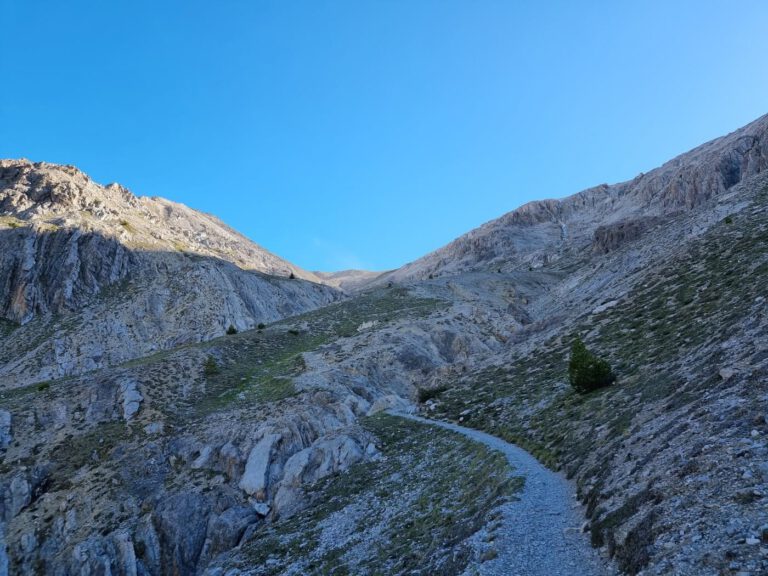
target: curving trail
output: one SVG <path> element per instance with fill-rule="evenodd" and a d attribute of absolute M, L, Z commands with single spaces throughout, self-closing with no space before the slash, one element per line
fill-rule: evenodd
<path fill-rule="evenodd" d="M 615 573 L 591 546 L 579 529 L 584 519 L 581 507 L 576 500 L 573 487 L 565 478 L 549 470 L 524 450 L 499 438 L 480 431 L 441 421 L 432 420 L 408 414 L 397 413 L 403 417 L 454 431 L 505 454 L 516 475 L 525 477 L 524 489 L 518 494 L 519 500 L 502 505 L 502 526 L 494 532 L 498 557 L 474 566 L 469 573 L 491 576 L 606 576 Z"/>

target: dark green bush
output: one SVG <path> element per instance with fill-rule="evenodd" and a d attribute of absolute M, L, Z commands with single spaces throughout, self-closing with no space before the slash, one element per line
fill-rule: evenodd
<path fill-rule="evenodd" d="M 616 378 L 609 363 L 588 351 L 581 339 L 577 338 L 572 345 L 569 367 L 569 377 L 570 383 L 578 393 L 586 393 L 609 385 L 615 382 Z"/>
<path fill-rule="evenodd" d="M 257 329 L 261 330 L 265 328 L 266 327 L 264 323 L 258 323 L 257 328 Z"/>
<path fill-rule="evenodd" d="M 233 326 L 235 325 L 230 324 L 226 331 L 226 334 L 229 335 L 233 335 L 238 333 L 238 330 Z"/>
<path fill-rule="evenodd" d="M 418 389 L 418 399 L 419 403 L 424 403 L 432 399 L 436 398 L 443 392 L 448 388 L 445 386 L 439 386 L 432 388 L 422 388 Z"/>
<path fill-rule="evenodd" d="M 209 355 L 206 360 L 204 364 L 203 371 L 205 376 L 211 376 L 220 373 L 219 367 L 214 357 Z"/>

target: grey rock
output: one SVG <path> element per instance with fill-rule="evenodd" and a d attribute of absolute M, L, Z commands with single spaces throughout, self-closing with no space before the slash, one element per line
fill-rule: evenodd
<path fill-rule="evenodd" d="M 264 502 L 259 502 L 252 499 L 251 504 L 253 510 L 258 516 L 263 517 L 267 517 L 270 513 L 271 509 L 270 505 Z"/>
<path fill-rule="evenodd" d="M 140 573 L 156 575 L 161 573 L 162 567 L 161 546 L 160 539 L 155 528 L 150 514 L 141 518 L 137 525 L 134 536 L 134 540 L 140 548 L 140 554 L 137 555 L 137 570 Z"/>
<path fill-rule="evenodd" d="M 267 433 L 262 438 L 252 449 L 247 460 L 245 470 L 239 483 L 239 487 L 249 495 L 255 496 L 257 500 L 263 500 L 266 496 L 266 492 L 268 480 L 268 472 L 273 450 L 282 437 L 278 434 L 272 433 Z"/>
<path fill-rule="evenodd" d="M 728 380 L 734 376 L 735 372 L 736 371 L 732 368 L 722 368 L 719 372 L 719 376 L 724 380 Z"/>
<path fill-rule="evenodd" d="M 127 421 L 131 420 L 139 410 L 143 399 L 143 395 L 139 392 L 137 382 L 131 378 L 126 378 L 119 381 L 119 386 L 122 408 L 123 418 Z"/>
<path fill-rule="evenodd" d="M 144 431 L 148 434 L 153 435 L 162 434 L 164 430 L 164 424 L 161 422 L 152 422 L 144 426 Z"/>
<path fill-rule="evenodd" d="M 255 510 L 248 506 L 236 506 L 226 510 L 219 515 L 213 517 L 209 524 L 206 540 L 200 563 L 204 565 L 218 554 L 225 552 L 237 546 L 246 529 L 259 521 Z"/>
<path fill-rule="evenodd" d="M 199 494 L 186 492 L 168 496 L 161 501 L 153 515 L 153 521 L 160 545 L 162 573 L 170 574 L 186 574 L 193 573 L 205 541 L 210 510 L 210 505 L 207 499 Z"/>
<path fill-rule="evenodd" d="M 8 447 L 13 439 L 12 430 L 12 416 L 9 411 L 0 409 L 0 450 Z"/>
<path fill-rule="evenodd" d="M 5 523 L 0 521 L 0 576 L 9 576 L 9 562 L 6 538 L 5 535 Z"/>

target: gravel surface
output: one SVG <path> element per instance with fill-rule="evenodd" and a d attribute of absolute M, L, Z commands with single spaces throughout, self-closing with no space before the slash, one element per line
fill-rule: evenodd
<path fill-rule="evenodd" d="M 447 422 L 431 420 L 408 414 L 397 414 L 402 416 L 457 432 L 505 454 L 516 475 L 525 477 L 525 486 L 518 495 L 519 500 L 502 505 L 502 525 L 493 532 L 495 536 L 494 547 L 499 554 L 493 559 L 471 566 L 466 573 L 493 576 L 566 576 L 609 575 L 615 573 L 588 542 L 587 536 L 579 531 L 584 519 L 583 510 L 576 499 L 573 486 L 563 477 L 547 469 L 526 451 L 495 436 Z"/>

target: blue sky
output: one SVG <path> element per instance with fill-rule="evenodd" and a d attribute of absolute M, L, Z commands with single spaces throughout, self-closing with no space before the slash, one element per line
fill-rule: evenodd
<path fill-rule="evenodd" d="M 119 181 L 138 194 L 163 196 L 215 214 L 267 248 L 307 269 L 392 268 L 414 259 L 461 234 L 532 199 L 565 196 L 592 185 L 629 179 L 700 143 L 730 131 L 768 112 L 768 3 L 763 1 L 529 2 L 467 0 L 231 1 L 84 1 L 0 0 L 3 28 L 0 38 L 0 156 L 75 164 L 100 182 Z"/>

